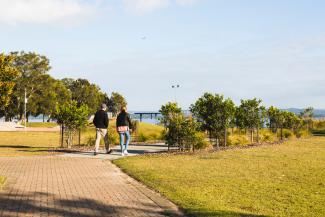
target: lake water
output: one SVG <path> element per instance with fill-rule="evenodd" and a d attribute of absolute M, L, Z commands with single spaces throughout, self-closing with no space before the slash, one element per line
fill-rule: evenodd
<path fill-rule="evenodd" d="M 162 117 L 159 114 L 156 119 L 154 116 L 151 120 L 151 116 L 146 115 L 142 117 L 142 122 L 146 123 L 155 124 L 159 124 L 160 122 L 158 118 Z M 29 117 L 29 122 L 43 122 L 43 116 L 41 115 L 36 117 L 32 116 Z M 139 115 L 135 115 L 131 113 L 131 118 L 132 120 L 136 120 L 140 121 L 140 119 Z M 4 120 L 4 118 L 0 118 L 0 122 L 3 122 Z M 44 121 L 46 122 L 48 118 L 46 115 Z M 52 120 L 51 120 L 51 122 L 56 122 Z M 14 120 L 12 121 L 16 121 L 18 120 Z"/>

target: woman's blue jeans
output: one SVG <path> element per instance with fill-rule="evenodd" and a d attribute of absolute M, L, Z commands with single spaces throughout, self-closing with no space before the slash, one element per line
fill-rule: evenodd
<path fill-rule="evenodd" d="M 121 153 L 125 152 L 124 151 L 128 149 L 128 147 L 130 140 L 131 137 L 129 131 L 124 131 L 126 132 L 119 132 L 120 140 Z"/>

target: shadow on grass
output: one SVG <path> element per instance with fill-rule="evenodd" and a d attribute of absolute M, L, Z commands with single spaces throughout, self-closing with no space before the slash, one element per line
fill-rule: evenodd
<path fill-rule="evenodd" d="M 320 137 L 325 137 L 325 133 L 320 134 L 314 133 L 313 136 Z"/>
<path fill-rule="evenodd" d="M 180 217 L 179 214 L 173 212 L 158 210 L 151 206 L 153 205 L 142 203 L 142 208 L 117 205 L 113 204 L 103 203 L 102 201 L 86 198 L 64 199 L 61 198 L 49 193 L 37 192 L 29 194 L 0 194 L 0 213 L 3 216 L 38 216 L 43 215 L 50 216 L 89 217 L 112 216 L 133 216 L 133 214 L 144 216 L 171 216 Z M 122 198 L 120 203 L 123 204 Z M 10 192 L 15 192 L 14 190 Z"/>
<path fill-rule="evenodd" d="M 261 215 L 245 213 L 230 211 L 216 210 L 218 211 L 202 211 L 192 210 L 189 212 L 194 213 L 187 216 L 194 217 L 271 217 L 266 215 Z"/>
<path fill-rule="evenodd" d="M 0 148 L 12 148 L 16 149 L 23 148 L 33 148 L 35 147 L 20 145 L 0 145 Z"/>

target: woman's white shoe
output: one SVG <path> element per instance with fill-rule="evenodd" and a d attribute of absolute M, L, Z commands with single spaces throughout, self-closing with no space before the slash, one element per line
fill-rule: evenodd
<path fill-rule="evenodd" d="M 127 150 L 125 150 L 123 154 L 126 155 L 128 155 L 129 154 Z"/>

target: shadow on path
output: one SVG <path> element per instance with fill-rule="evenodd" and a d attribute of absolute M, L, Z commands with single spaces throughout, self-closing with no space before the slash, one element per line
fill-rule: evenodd
<path fill-rule="evenodd" d="M 9 194 L 0 194 L 0 216 L 46 216 L 65 216 L 74 217 L 74 216 L 83 217 L 116 216 L 160 216 L 158 217 L 167 216 L 175 216 L 175 213 L 162 212 L 154 210 L 151 204 L 142 203 L 142 208 L 119 205 L 113 204 L 106 204 L 92 199 L 84 198 L 77 198 L 69 200 L 58 198 L 51 194 L 37 192 L 25 195 L 17 194 L 13 195 Z"/>

